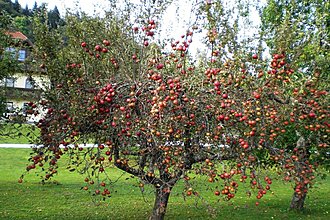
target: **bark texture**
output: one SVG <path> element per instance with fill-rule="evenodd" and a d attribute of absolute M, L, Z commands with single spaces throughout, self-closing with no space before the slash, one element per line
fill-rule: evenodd
<path fill-rule="evenodd" d="M 303 210 L 304 206 L 304 204 L 306 197 L 307 193 L 303 193 L 299 195 L 299 194 L 295 192 L 293 195 L 292 200 L 290 206 L 291 209 L 299 211 Z"/>
<path fill-rule="evenodd" d="M 300 153 L 299 154 L 299 163 L 295 163 L 296 173 L 297 177 L 299 178 L 301 182 L 297 185 L 295 187 L 296 190 L 299 186 L 300 192 L 298 192 L 294 191 L 291 202 L 290 207 L 291 209 L 299 211 L 303 210 L 308 188 L 308 186 L 304 184 L 303 180 L 304 175 L 301 172 L 305 169 L 304 166 L 308 167 L 308 163 L 307 165 L 305 161 L 308 161 L 310 154 L 307 148 L 308 144 L 309 141 L 304 138 L 301 134 L 297 133 L 298 136 L 300 136 L 296 144 L 296 147 Z"/>
<path fill-rule="evenodd" d="M 155 197 L 155 201 L 153 209 L 152 214 L 149 219 L 150 220 L 163 220 L 165 216 L 168 202 L 171 190 L 170 188 L 156 188 Z"/>

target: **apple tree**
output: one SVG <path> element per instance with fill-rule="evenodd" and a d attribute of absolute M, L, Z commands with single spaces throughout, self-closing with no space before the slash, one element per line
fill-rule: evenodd
<path fill-rule="evenodd" d="M 294 1 L 288 2 L 272 0 L 262 9 L 262 23 L 261 30 L 265 40 L 272 51 L 284 51 L 287 55 L 287 59 L 293 68 L 301 73 L 297 77 L 295 91 L 292 95 L 300 98 L 297 100 L 306 100 L 300 105 L 310 107 L 305 109 L 305 113 L 301 108 L 301 115 L 314 115 L 311 102 L 316 102 L 317 106 L 320 99 L 318 92 L 322 91 L 328 91 L 329 77 L 329 31 L 329 17 L 327 14 L 330 4 L 322 1 Z M 287 141 L 287 145 L 291 145 L 290 149 L 293 150 L 296 145 L 300 145 L 298 140 L 305 140 L 303 143 L 308 146 L 306 157 L 329 169 L 329 159 L 328 150 L 317 147 L 319 138 L 326 134 L 321 134 L 312 122 L 308 125 L 300 123 L 302 130 L 296 127 L 298 126 L 290 127 L 290 131 L 286 137 Z M 300 116 L 300 120 L 306 122 L 306 118 L 304 119 Z M 323 115 L 321 112 L 320 116 L 316 114 L 316 118 Z M 294 203 L 290 207 L 295 208 Z M 323 103 L 326 105 L 324 98 Z"/>
<path fill-rule="evenodd" d="M 271 187 L 272 179 L 265 168 L 270 164 L 281 167 L 283 178 L 296 182 L 294 200 L 302 205 L 309 188 L 315 179 L 314 170 L 316 165 L 310 160 L 311 149 L 328 150 L 329 117 L 327 91 L 318 87 L 317 79 L 306 79 L 299 71 L 291 67 L 286 54 L 281 51 L 273 55 L 272 61 L 265 61 L 257 54 L 246 53 L 247 48 L 239 48 L 235 38 L 231 40 L 226 34 L 236 35 L 229 26 L 216 23 L 218 17 L 224 18 L 220 0 L 212 3 L 202 2 L 200 11 L 204 12 L 210 24 L 205 42 L 212 50 L 209 59 L 197 67 L 189 62 L 189 50 L 195 30 L 191 28 L 183 32 L 181 40 L 171 42 L 171 51 L 165 50 L 158 43 L 156 36 L 159 21 L 152 16 L 136 20 L 132 26 L 127 21 L 110 13 L 103 19 L 97 19 L 86 16 L 67 16 L 63 31 L 64 41 L 41 41 L 36 51 L 43 61 L 42 65 L 51 79 L 52 86 L 45 94 L 45 99 L 38 103 L 45 109 L 45 116 L 36 124 L 41 130 L 40 143 L 44 146 L 36 148 L 26 171 L 45 165 L 43 181 L 49 180 L 57 173 L 58 162 L 66 153 L 70 158 L 70 170 L 77 170 L 87 176 L 85 190 L 89 190 L 96 196 L 104 198 L 111 194 L 107 185 L 112 183 L 109 173 L 113 166 L 141 180 L 140 188 L 147 184 L 153 186 L 155 193 L 155 204 L 149 219 L 164 219 L 171 190 L 180 181 L 186 181 L 186 195 L 198 195 L 197 191 L 188 186 L 192 174 L 207 176 L 207 182 L 216 183 L 214 194 L 228 200 L 233 199 L 240 185 L 244 183 L 254 190 L 256 199 L 261 199 Z M 287 146 L 288 131 L 294 131 L 298 138 L 293 149 Z M 53 33 L 41 23 L 39 28 L 46 28 L 42 33 Z M 80 145 L 93 143 L 92 147 L 84 148 Z M 47 44 L 55 46 L 56 53 Z"/>

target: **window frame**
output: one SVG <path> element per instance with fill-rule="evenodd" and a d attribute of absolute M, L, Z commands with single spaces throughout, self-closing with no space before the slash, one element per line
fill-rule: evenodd
<path fill-rule="evenodd" d="M 7 87 L 14 88 L 15 86 L 16 79 L 13 77 L 6 77 L 5 80 L 5 87 Z M 12 80 L 12 82 L 9 81 Z"/>
<path fill-rule="evenodd" d="M 26 50 L 24 49 L 20 49 L 18 52 L 18 59 L 17 57 L 18 61 L 25 61 L 26 57 Z"/>
<path fill-rule="evenodd" d="M 25 88 L 28 89 L 34 89 L 35 87 L 35 80 L 31 77 L 27 77 L 25 81 Z"/>
<path fill-rule="evenodd" d="M 24 48 L 19 49 L 12 47 L 8 47 L 4 50 L 12 56 L 12 58 L 17 60 L 21 62 L 25 61 L 27 57 L 27 50 Z"/>
<path fill-rule="evenodd" d="M 8 112 L 9 113 L 14 111 L 14 102 L 5 102 L 6 108 L 6 112 Z"/>

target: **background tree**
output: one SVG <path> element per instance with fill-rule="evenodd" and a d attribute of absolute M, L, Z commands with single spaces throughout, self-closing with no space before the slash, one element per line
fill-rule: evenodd
<path fill-rule="evenodd" d="M 35 13 L 38 11 L 38 5 L 36 1 L 35 2 L 33 8 L 32 7 L 32 12 Z"/>
<path fill-rule="evenodd" d="M 54 9 L 49 11 L 48 14 L 48 18 L 49 26 L 52 28 L 58 28 L 58 26 L 62 24 L 63 26 L 63 20 L 61 18 L 60 13 L 56 5 L 54 8 Z"/>
<path fill-rule="evenodd" d="M 329 50 L 330 46 L 329 41 L 330 27 L 328 11 L 330 6 L 329 2 L 319 1 L 299 1 L 295 0 L 291 1 L 274 0 L 270 0 L 262 10 L 262 33 L 271 51 L 281 51 L 287 54 L 287 58 L 293 68 L 299 71 L 299 77 L 303 82 L 296 81 L 297 85 L 296 90 L 300 90 L 305 86 L 328 90 L 328 85 L 330 81 Z M 298 129 L 295 125 L 290 133 L 288 140 L 292 140 L 285 146 L 291 149 L 295 148 L 299 140 L 305 139 L 305 145 L 309 145 L 307 151 L 306 158 L 311 158 L 328 167 L 328 159 L 326 151 L 315 148 L 317 142 L 314 137 L 318 135 L 314 131 L 308 132 Z M 304 202 L 294 197 L 291 206 L 293 208 L 302 207 Z M 310 79 L 304 79 L 306 75 L 310 75 Z M 295 204 L 294 201 L 300 202 L 300 205 Z M 309 152 L 317 152 L 316 155 Z"/>
<path fill-rule="evenodd" d="M 32 31 L 31 21 L 31 17 L 23 16 L 16 16 L 13 20 L 14 23 L 16 28 L 15 28 L 16 30 L 21 32 L 26 36 L 27 36 L 29 40 L 34 41 L 34 39 Z"/>
<path fill-rule="evenodd" d="M 10 14 L 14 15 L 15 16 L 19 14 L 19 11 L 15 10 L 19 8 L 17 4 L 15 7 L 17 8 L 14 8 L 14 3 L 10 0 L 1 0 L 0 2 L 0 6 L 1 10 L 3 10 Z"/>
<path fill-rule="evenodd" d="M 27 4 L 23 10 L 22 9 L 22 14 L 26 16 L 31 16 L 31 11 L 28 7 L 28 6 Z"/>
<path fill-rule="evenodd" d="M 15 0 L 14 4 L 13 2 L 13 9 L 20 14 L 22 11 L 21 5 L 19 4 L 18 0 Z"/>
<path fill-rule="evenodd" d="M 329 41 L 330 29 L 330 19 L 328 13 L 330 6 L 329 2 L 319 1 L 320 0 L 310 1 L 306 1 L 294 0 L 290 1 L 274 0 L 270 0 L 266 6 L 262 9 L 262 29 L 268 46 L 273 50 L 282 50 L 291 55 L 287 58 L 292 61 L 291 65 L 298 68 L 304 72 L 321 74 L 321 78 L 325 77 L 328 81 L 329 74 L 326 74 L 330 71 L 329 62 L 329 53 L 330 45 Z"/>

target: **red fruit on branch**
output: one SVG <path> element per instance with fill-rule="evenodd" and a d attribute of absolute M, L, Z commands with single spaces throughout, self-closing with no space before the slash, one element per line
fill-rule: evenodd
<path fill-rule="evenodd" d="M 95 51 L 102 51 L 102 47 L 100 45 L 96 45 L 95 47 Z"/>
<path fill-rule="evenodd" d="M 311 118 L 315 118 L 316 116 L 317 115 L 313 112 L 310 112 L 308 116 Z"/>
<path fill-rule="evenodd" d="M 109 46 L 110 44 L 111 43 L 107 40 L 103 40 L 103 44 L 106 46 Z"/>
<path fill-rule="evenodd" d="M 164 64 L 160 63 L 158 64 L 157 64 L 156 68 L 159 70 L 163 68 L 164 66 Z"/>
<path fill-rule="evenodd" d="M 260 99 L 261 97 L 261 95 L 259 93 L 255 92 L 254 91 L 254 96 L 256 99 Z"/>

